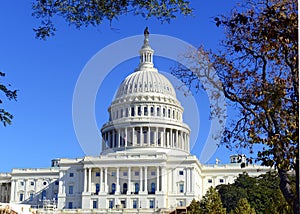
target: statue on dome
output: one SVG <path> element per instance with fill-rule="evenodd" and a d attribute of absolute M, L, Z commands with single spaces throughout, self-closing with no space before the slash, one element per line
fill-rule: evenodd
<path fill-rule="evenodd" d="M 147 36 L 150 34 L 147 26 L 144 31 L 144 35 Z"/>

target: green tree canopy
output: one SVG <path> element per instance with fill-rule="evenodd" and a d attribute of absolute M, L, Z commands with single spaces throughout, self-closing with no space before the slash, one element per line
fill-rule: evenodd
<path fill-rule="evenodd" d="M 281 192 L 279 187 L 280 181 L 277 172 L 271 172 L 269 173 L 263 174 L 257 177 L 250 177 L 247 173 L 240 174 L 234 183 L 226 185 L 220 185 L 216 187 L 221 197 L 222 202 L 224 206 L 228 212 L 234 211 L 238 205 L 238 203 L 242 198 L 246 199 L 250 205 L 258 214 L 269 213 L 284 213 L 288 214 L 292 213 L 291 208 L 287 203 Z"/>
<path fill-rule="evenodd" d="M 36 0 L 33 6 L 33 16 L 41 21 L 40 26 L 34 29 L 37 38 L 44 39 L 55 34 L 56 29 L 53 20 L 55 16 L 62 17 L 68 24 L 73 25 L 78 28 L 90 26 L 99 26 L 103 21 L 107 20 L 111 22 L 123 15 L 128 14 L 140 15 L 146 18 L 155 17 L 162 22 L 168 22 L 172 19 L 176 18 L 177 14 L 187 15 L 192 14 L 192 10 L 189 6 L 189 1 L 183 0 L 105 0 Z"/>
<path fill-rule="evenodd" d="M 17 96 L 17 90 L 13 90 L 9 89 L 10 85 L 11 84 L 8 84 L 8 88 L 1 80 L 0 83 L 0 91 L 2 95 L 0 95 L 0 118 L 0 122 L 5 126 L 9 124 L 11 124 L 11 120 L 13 119 L 13 115 L 7 111 L 3 108 L 1 108 L 1 107 L 3 104 L 4 99 L 12 100 L 16 100 Z M 0 78 L 3 78 L 5 75 L 5 73 L 1 72 L 0 73 Z"/>

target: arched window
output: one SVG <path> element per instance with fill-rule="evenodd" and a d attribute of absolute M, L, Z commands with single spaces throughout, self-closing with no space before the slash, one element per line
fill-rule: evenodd
<path fill-rule="evenodd" d="M 111 189 L 112 194 L 114 194 L 116 190 L 116 185 L 117 184 L 113 183 L 112 182 Z"/>
<path fill-rule="evenodd" d="M 127 183 L 124 183 L 123 186 L 123 194 L 126 194 L 127 192 L 128 186 L 127 188 Z"/>
<path fill-rule="evenodd" d="M 137 194 L 138 194 L 139 190 L 139 183 L 135 183 L 135 189 L 134 193 Z"/>
<path fill-rule="evenodd" d="M 98 182 L 96 185 L 96 194 L 98 194 L 100 190 L 100 184 Z"/>
<path fill-rule="evenodd" d="M 155 193 L 156 185 L 155 183 L 151 183 L 151 193 Z"/>

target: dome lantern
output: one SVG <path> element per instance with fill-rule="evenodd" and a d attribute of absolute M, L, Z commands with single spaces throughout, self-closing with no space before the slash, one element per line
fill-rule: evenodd
<path fill-rule="evenodd" d="M 137 71 L 142 71 L 148 69 L 148 70 L 151 69 L 151 71 L 154 67 L 153 60 L 153 56 L 154 50 L 150 47 L 149 40 L 149 34 L 148 27 L 146 27 L 144 31 L 144 42 L 142 47 L 139 52 L 140 56 L 140 60 L 139 69 L 138 67 Z"/>

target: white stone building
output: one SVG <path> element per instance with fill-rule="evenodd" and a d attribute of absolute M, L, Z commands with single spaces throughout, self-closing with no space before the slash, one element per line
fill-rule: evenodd
<path fill-rule="evenodd" d="M 102 136 L 102 153 L 98 156 L 73 159 L 53 159 L 51 168 L 39 169 L 13 169 L 9 175 L 0 174 L 0 199 L 16 203 L 31 204 L 34 208 L 43 206 L 50 209 L 66 210 L 80 209 L 82 213 L 93 210 L 99 213 L 139 213 L 161 213 L 165 211 L 172 210 L 179 206 L 187 206 L 193 198 L 199 200 L 206 192 L 209 187 L 230 183 L 242 172 L 247 172 L 251 175 L 256 176 L 270 169 L 255 165 L 243 167 L 238 163 L 238 156 L 232 156 L 230 164 L 222 164 L 209 165 L 201 164 L 196 157 L 190 153 L 189 137 L 190 131 L 188 125 L 183 122 L 183 108 L 177 99 L 174 88 L 168 79 L 157 71 L 153 64 L 153 51 L 149 44 L 149 34 L 145 33 L 144 43 L 140 51 L 140 63 L 137 69 L 122 82 L 114 99 L 109 108 L 109 121 L 103 125 L 101 130 Z M 2 183 L 7 183 L 8 189 L 11 184 L 11 192 L 4 191 Z"/>

